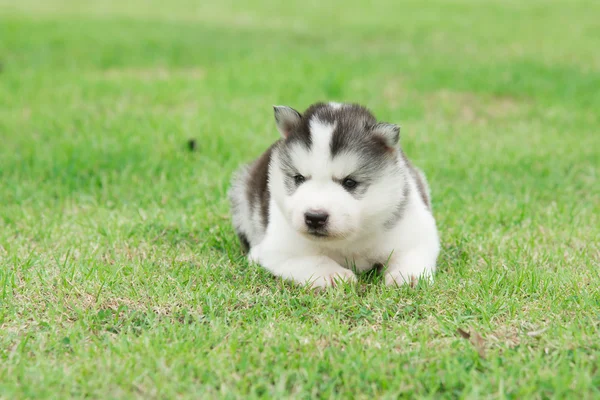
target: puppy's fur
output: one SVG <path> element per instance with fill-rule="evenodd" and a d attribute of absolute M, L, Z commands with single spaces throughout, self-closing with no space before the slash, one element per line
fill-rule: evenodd
<path fill-rule="evenodd" d="M 240 169 L 235 176 L 229 193 L 234 226 L 242 244 L 249 253 L 249 259 L 260 264 L 275 275 L 298 283 L 321 287 L 334 285 L 337 280 L 356 281 L 355 272 L 366 271 L 378 264 L 386 265 L 385 280 L 387 284 L 412 283 L 421 276 L 432 280 L 440 247 L 438 234 L 431 208 L 430 193 L 423 173 L 412 165 L 399 147 L 399 126 L 378 122 L 366 108 L 355 104 L 318 103 L 311 106 L 302 114 L 289 107 L 274 106 L 276 124 L 282 137 L 253 163 Z"/>

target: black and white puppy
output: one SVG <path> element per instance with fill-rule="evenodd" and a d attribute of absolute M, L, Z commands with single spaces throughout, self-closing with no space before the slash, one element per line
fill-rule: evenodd
<path fill-rule="evenodd" d="M 274 106 L 276 124 L 282 136 L 258 159 L 235 174 L 229 194 L 234 227 L 251 260 L 258 263 L 275 275 L 299 283 L 320 287 L 332 286 L 337 280 L 356 281 L 356 272 L 369 270 L 378 264 L 386 265 L 385 280 L 387 284 L 413 283 L 421 277 L 432 279 L 440 246 L 435 220 L 432 214 L 429 190 L 424 175 L 411 164 L 399 147 L 399 126 L 380 122 L 364 107 L 352 104 L 318 103 L 311 106 L 302 114 L 289 107 Z"/>

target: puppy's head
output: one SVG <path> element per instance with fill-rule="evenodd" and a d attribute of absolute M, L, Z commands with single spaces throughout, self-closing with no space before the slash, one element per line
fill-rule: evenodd
<path fill-rule="evenodd" d="M 310 107 L 302 114 L 289 107 L 281 106 L 274 107 L 276 123 L 283 138 L 274 155 L 269 178 L 273 197 L 285 217 L 295 230 L 314 240 L 354 239 L 380 228 L 391 218 L 402 195 L 405 182 L 398 151 L 399 129 L 396 125 L 378 122 L 368 110 L 360 106 L 351 104 L 319 103 Z"/>

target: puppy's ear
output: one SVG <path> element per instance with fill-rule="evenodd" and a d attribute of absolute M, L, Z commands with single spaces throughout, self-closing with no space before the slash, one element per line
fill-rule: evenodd
<path fill-rule="evenodd" d="M 284 106 L 273 106 L 275 119 L 276 121 L 277 127 L 283 138 L 287 138 L 292 131 L 300 124 L 301 119 L 301 115 L 297 111 L 290 107 Z"/>
<path fill-rule="evenodd" d="M 391 148 L 395 147 L 398 143 L 400 135 L 400 128 L 398 125 L 387 123 L 377 123 L 372 129 L 374 134 L 379 136 L 384 140 L 386 145 Z"/>

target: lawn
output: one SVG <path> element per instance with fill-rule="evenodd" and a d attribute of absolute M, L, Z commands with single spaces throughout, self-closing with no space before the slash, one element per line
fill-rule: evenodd
<path fill-rule="evenodd" d="M 351 1 L 161 1 L 0 0 L 0 398 L 334 398 L 599 398 L 600 387 L 600 1 L 517 0 Z M 301 109 L 318 100 L 359 102 L 370 107 L 379 118 L 402 125 L 401 144 L 410 158 L 428 174 L 443 247 L 435 284 L 387 289 L 374 274 L 362 277 L 358 285 L 318 293 L 284 283 L 245 261 L 230 223 L 226 197 L 230 176 L 239 164 L 255 158 L 277 137 L 271 105 L 284 104 Z M 194 152 L 186 146 L 191 138 L 198 143 Z"/>

